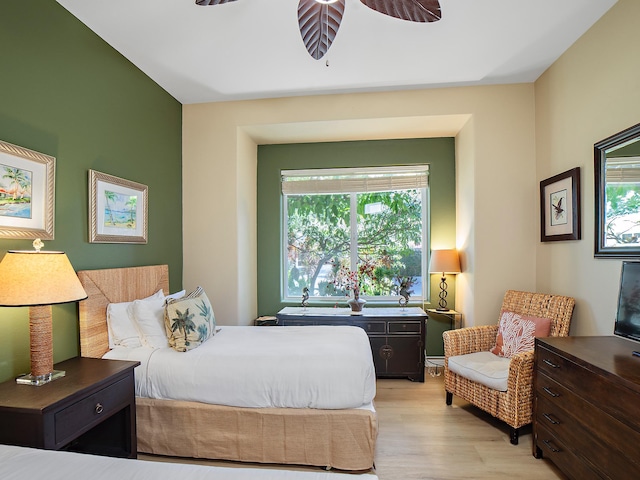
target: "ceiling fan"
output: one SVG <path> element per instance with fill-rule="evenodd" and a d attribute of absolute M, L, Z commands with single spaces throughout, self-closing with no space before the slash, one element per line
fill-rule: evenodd
<path fill-rule="evenodd" d="M 336 36 L 344 13 L 346 0 L 299 0 L 298 9 L 298 21 L 302 39 L 309 54 L 315 59 L 321 59 L 327 52 Z M 382 14 L 413 22 L 434 22 L 441 19 L 441 10 L 439 0 L 360 0 L 364 5 Z M 227 4 L 238 0 L 196 0 L 195 4 L 203 6 Z"/>

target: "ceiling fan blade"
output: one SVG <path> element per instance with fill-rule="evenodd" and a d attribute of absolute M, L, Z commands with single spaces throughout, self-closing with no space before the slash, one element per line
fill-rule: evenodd
<path fill-rule="evenodd" d="M 196 4 L 201 6 L 216 5 L 228 3 L 236 1 L 237 0 L 196 0 Z"/>
<path fill-rule="evenodd" d="M 416 22 L 434 22 L 441 19 L 441 8 L 438 0 L 361 0 L 361 3 L 374 10 L 383 14 L 405 20 Z"/>
<path fill-rule="evenodd" d="M 312 57 L 317 60 L 321 58 L 326 54 L 334 39 L 338 30 L 344 13 L 345 5 L 345 0 L 339 0 L 331 4 L 323 4 L 319 3 L 314 0 L 300 0 L 298 7 L 298 19 L 301 36 L 307 50 Z"/>

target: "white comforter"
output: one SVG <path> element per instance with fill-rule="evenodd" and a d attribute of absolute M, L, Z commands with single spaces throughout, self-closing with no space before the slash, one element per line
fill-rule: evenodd
<path fill-rule="evenodd" d="M 373 474 L 356 475 L 317 471 L 303 471 L 251 468 L 218 467 L 146 461 L 104 457 L 61 451 L 42 450 L 4 445 L 0 445 L 0 479 L 5 480 L 62 480 L 90 478 L 92 480 L 174 480 L 178 479 L 201 480 L 377 480 L 377 476 Z"/>
<path fill-rule="evenodd" d="M 260 327 L 224 326 L 211 338 L 199 347 L 187 352 L 178 352 L 170 348 L 153 349 L 142 347 L 133 349 L 118 347 L 107 353 L 104 358 L 141 361 L 141 365 L 136 368 L 136 396 L 149 398 L 182 400 L 241 407 L 263 407 L 341 409 L 369 406 L 375 396 L 375 372 L 370 344 L 366 333 L 358 327 L 345 326 Z"/>

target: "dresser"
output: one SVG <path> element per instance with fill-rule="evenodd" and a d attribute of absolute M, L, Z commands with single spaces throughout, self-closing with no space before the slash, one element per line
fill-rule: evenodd
<path fill-rule="evenodd" d="M 633 351 L 640 349 L 640 343 L 613 336 L 595 336 L 589 337 L 536 338 L 534 389 L 533 453 L 536 458 L 545 457 L 549 459 L 570 478 L 583 480 L 600 478 L 620 480 L 637 478 L 640 470 L 640 358 L 632 355 Z"/>
<path fill-rule="evenodd" d="M 66 450 L 119 457 L 137 458 L 134 370 L 138 362 L 77 357 L 55 365 L 55 370 L 65 370 L 65 376 L 42 386 L 35 386 L 19 384 L 12 380 L 0 384 L 0 443 L 54 450 Z"/>
<path fill-rule="evenodd" d="M 363 328 L 367 334 L 371 345 L 376 374 L 378 378 L 406 377 L 413 381 L 424 382 L 426 312 L 419 307 L 366 308 L 359 312 L 353 312 L 348 308 L 314 307 L 286 307 L 276 314 L 277 325 L 287 326 L 298 325 L 351 325 Z"/>

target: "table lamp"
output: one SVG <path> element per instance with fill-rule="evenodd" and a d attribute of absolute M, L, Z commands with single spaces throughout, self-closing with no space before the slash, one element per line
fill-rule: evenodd
<path fill-rule="evenodd" d="M 446 299 L 447 295 L 447 291 L 446 274 L 456 274 L 461 272 L 459 257 L 457 250 L 453 249 L 446 250 L 435 250 L 431 252 L 429 273 L 441 273 L 439 300 L 437 311 L 448 311 L 447 303 Z"/>
<path fill-rule="evenodd" d="M 15 307 L 29 306 L 30 351 L 31 373 L 17 378 L 19 384 L 42 385 L 65 375 L 64 371 L 53 371 L 52 316 L 51 305 L 72 302 L 87 298 L 87 295 L 65 253 L 57 251 L 40 251 L 43 245 L 39 238 L 33 242 L 35 251 L 8 251 L 0 262 L 0 306 Z"/>

